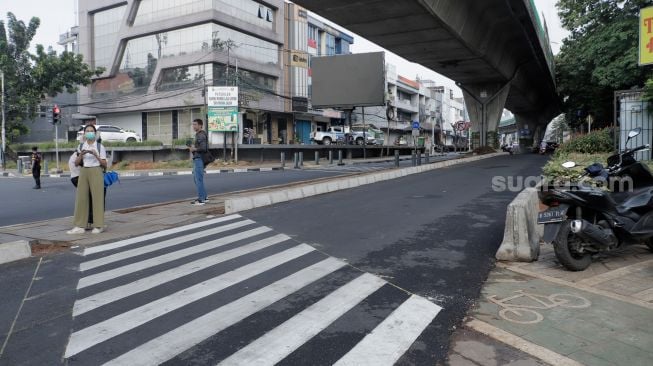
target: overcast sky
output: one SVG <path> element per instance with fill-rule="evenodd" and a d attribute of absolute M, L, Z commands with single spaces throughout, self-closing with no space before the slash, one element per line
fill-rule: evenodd
<path fill-rule="evenodd" d="M 59 35 L 64 33 L 77 23 L 76 14 L 76 8 L 77 0 L 0 0 L 0 15 L 5 22 L 7 12 L 13 12 L 18 19 L 28 23 L 32 16 L 40 17 L 41 24 L 32 43 L 33 48 L 36 44 L 42 44 L 46 47 L 51 46 L 59 52 L 63 48 L 57 45 Z M 431 79 L 455 89 L 458 96 L 462 95 L 454 82 L 419 65 L 407 61 L 391 53 L 386 53 L 386 61 L 397 66 L 397 73 L 413 79 L 418 75 L 423 79 Z M 568 33 L 561 28 L 555 5 L 556 0 L 534 0 L 539 12 L 544 14 L 549 31 L 553 52 L 557 53 L 562 40 Z M 383 50 L 381 48 L 359 36 L 355 35 L 354 44 L 351 51 L 355 53 Z"/>

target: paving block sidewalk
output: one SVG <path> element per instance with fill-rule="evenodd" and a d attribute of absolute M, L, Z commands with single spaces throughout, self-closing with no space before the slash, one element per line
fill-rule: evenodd
<path fill-rule="evenodd" d="M 567 271 L 557 263 L 551 245 L 542 245 L 539 261 L 531 263 L 514 263 L 500 262 L 490 275 L 483 289 L 477 304 L 470 312 L 465 331 L 474 330 L 501 341 L 547 364 L 556 365 L 620 365 L 639 366 L 650 365 L 653 359 L 653 256 L 646 246 L 632 246 L 619 251 L 600 255 L 587 270 L 580 272 Z M 460 346 L 467 338 L 459 336 L 452 346 L 450 365 L 500 365 L 496 358 L 478 358 L 472 363 L 474 352 L 466 357 Z M 491 342 L 480 342 L 479 350 L 488 346 Z M 534 360 L 526 360 L 516 364 L 531 365 Z M 513 361 L 521 360 L 517 356 Z"/>

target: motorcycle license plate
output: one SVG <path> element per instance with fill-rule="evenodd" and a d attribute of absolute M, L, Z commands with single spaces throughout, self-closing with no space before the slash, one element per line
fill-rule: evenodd
<path fill-rule="evenodd" d="M 538 213 L 538 224 L 544 224 L 556 222 L 560 222 L 565 220 L 568 207 L 566 206 L 551 207 L 545 211 Z"/>

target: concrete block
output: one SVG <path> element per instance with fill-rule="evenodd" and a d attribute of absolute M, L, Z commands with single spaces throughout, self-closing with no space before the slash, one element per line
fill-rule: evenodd
<path fill-rule="evenodd" d="M 238 198 L 225 199 L 225 214 L 229 214 L 237 212 L 249 210 L 255 207 L 254 206 L 251 198 L 247 197 L 236 197 Z"/>
<path fill-rule="evenodd" d="M 331 181 L 327 183 L 327 188 L 328 192 L 332 192 L 340 190 L 339 189 L 339 185 L 337 181 Z"/>
<path fill-rule="evenodd" d="M 362 176 L 357 178 L 358 180 L 358 185 L 360 186 L 368 184 L 367 178 L 364 176 Z"/>
<path fill-rule="evenodd" d="M 275 191 L 271 193 L 271 200 L 273 204 L 284 202 L 288 201 L 288 198 L 286 190 L 281 190 L 279 191 Z"/>
<path fill-rule="evenodd" d="M 354 188 L 359 186 L 358 178 L 351 178 L 347 179 L 349 183 L 348 184 L 350 188 Z"/>
<path fill-rule="evenodd" d="M 261 193 L 263 194 L 258 194 L 253 196 L 252 199 L 254 207 L 261 207 L 268 206 L 272 204 L 271 195 L 268 193 Z"/>
<path fill-rule="evenodd" d="M 339 189 L 342 190 L 348 189 L 351 188 L 349 184 L 351 182 L 347 179 L 343 179 L 337 181 Z"/>
<path fill-rule="evenodd" d="M 314 185 L 309 185 L 302 187 L 303 196 L 306 197 L 313 196 L 316 194 L 315 187 Z"/>
<path fill-rule="evenodd" d="M 23 240 L 16 241 L 0 244 L 0 264 L 6 263 L 18 260 L 27 258 L 31 256 L 31 248 L 27 240 Z"/>
<path fill-rule="evenodd" d="M 287 196 L 289 200 L 292 200 L 304 198 L 303 192 L 301 188 L 293 188 L 287 190 Z"/>
<path fill-rule="evenodd" d="M 321 183 L 318 183 L 314 185 L 315 195 L 323 194 L 328 193 L 328 184 L 325 182 Z"/>
<path fill-rule="evenodd" d="M 539 253 L 539 242 L 543 234 L 543 227 L 537 224 L 537 217 L 539 210 L 539 202 L 536 188 L 526 188 L 508 205 L 507 210 L 503 241 L 496 254 L 497 260 L 530 262 L 538 259 Z"/>

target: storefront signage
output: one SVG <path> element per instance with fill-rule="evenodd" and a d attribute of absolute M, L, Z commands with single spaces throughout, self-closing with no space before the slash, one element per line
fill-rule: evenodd
<path fill-rule="evenodd" d="M 292 100 L 292 111 L 295 112 L 308 112 L 308 98 L 302 97 L 293 97 Z"/>
<path fill-rule="evenodd" d="M 305 52 L 296 50 L 292 50 L 290 53 L 290 65 L 295 67 L 308 68 L 308 54 Z"/>

